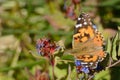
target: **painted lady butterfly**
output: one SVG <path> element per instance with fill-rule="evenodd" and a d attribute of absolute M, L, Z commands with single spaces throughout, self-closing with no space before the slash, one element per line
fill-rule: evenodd
<path fill-rule="evenodd" d="M 78 68 L 80 72 L 88 73 L 91 71 L 89 70 L 95 69 L 97 68 L 98 62 L 100 62 L 106 57 L 106 53 L 103 49 L 104 42 L 103 38 L 101 34 L 97 29 L 97 27 L 93 24 L 91 19 L 89 15 L 84 13 L 82 13 L 79 17 L 77 21 L 77 24 L 75 25 L 75 29 L 73 37 L 72 48 L 73 46 L 72 53 L 75 57 L 76 61 L 75 64 L 76 62 L 77 70 Z"/>

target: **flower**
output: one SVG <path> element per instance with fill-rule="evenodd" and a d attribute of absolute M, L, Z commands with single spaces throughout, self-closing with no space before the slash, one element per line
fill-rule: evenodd
<path fill-rule="evenodd" d="M 57 50 L 58 46 L 53 42 L 49 39 L 47 38 L 41 38 L 43 39 L 38 39 L 36 43 L 36 47 L 38 54 L 40 54 L 42 56 L 49 57 L 54 54 L 55 51 Z"/>

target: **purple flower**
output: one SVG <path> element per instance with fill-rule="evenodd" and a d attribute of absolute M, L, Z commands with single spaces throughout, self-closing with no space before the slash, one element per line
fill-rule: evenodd
<path fill-rule="evenodd" d="M 38 54 L 40 54 L 42 56 L 49 57 L 55 52 L 56 48 L 58 48 L 54 42 L 50 41 L 50 39 L 44 38 L 40 39 L 38 39 L 36 43 L 36 47 Z"/>

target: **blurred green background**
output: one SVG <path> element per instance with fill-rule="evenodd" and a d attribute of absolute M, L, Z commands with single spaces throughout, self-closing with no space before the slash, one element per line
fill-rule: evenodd
<path fill-rule="evenodd" d="M 89 14 L 98 28 L 104 36 L 106 40 L 108 39 L 112 39 L 118 31 L 118 28 L 120 24 L 120 0 L 0 0 L 0 80 L 39 80 L 34 78 L 36 73 L 37 75 L 40 69 L 42 73 L 43 72 L 47 69 L 51 70 L 51 66 L 47 66 L 48 64 L 44 58 L 37 59 L 30 54 L 29 53 L 30 50 L 36 53 L 35 49 L 36 47 L 36 40 L 43 37 L 48 37 L 55 41 L 63 40 L 65 45 L 66 49 L 70 49 L 71 48 L 72 38 L 74 27 L 76 23 L 76 18 L 81 12 L 85 12 Z M 96 80 L 120 80 L 120 67 L 118 66 L 112 69 L 103 71 L 96 75 L 97 76 L 93 79 Z M 69 62 L 59 62 L 58 66 L 55 67 L 55 72 L 56 80 L 70 80 L 68 76 L 68 72 Z M 71 62 L 70 64 L 72 65 L 71 80 L 75 80 L 75 68 Z M 111 52 L 111 45 L 112 43 L 109 42 L 108 51 Z M 51 77 L 51 72 L 50 74 L 50 79 Z M 112 51 L 113 52 L 115 53 L 115 51 Z M 39 75 L 41 74 L 40 72 Z"/>

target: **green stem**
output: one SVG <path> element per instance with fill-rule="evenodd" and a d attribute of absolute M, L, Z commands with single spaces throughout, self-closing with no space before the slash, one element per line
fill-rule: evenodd
<path fill-rule="evenodd" d="M 52 75 L 53 79 L 51 80 L 55 80 L 55 75 L 54 70 L 54 66 L 52 66 Z"/>

